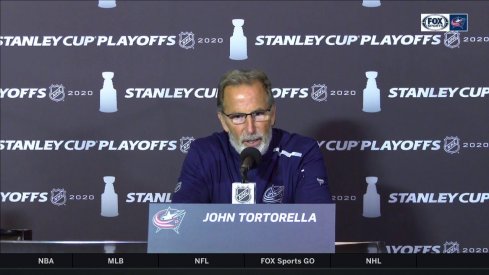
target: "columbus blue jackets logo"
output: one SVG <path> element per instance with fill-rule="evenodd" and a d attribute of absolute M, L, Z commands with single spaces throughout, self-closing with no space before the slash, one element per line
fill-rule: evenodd
<path fill-rule="evenodd" d="M 453 154 L 458 153 L 460 149 L 460 139 L 457 137 L 449 137 L 447 136 L 444 140 L 444 149 L 446 153 Z"/>
<path fill-rule="evenodd" d="M 468 14 L 450 14 L 450 31 L 461 31 L 463 32 L 468 31 Z"/>
<path fill-rule="evenodd" d="M 283 186 L 279 186 L 271 185 L 265 192 L 263 198 L 263 202 L 266 203 L 282 203 L 284 195 L 284 191 L 285 187 Z"/>
<path fill-rule="evenodd" d="M 179 35 L 179 46 L 185 49 L 189 49 L 192 48 L 193 50 L 195 43 L 194 34 L 191 32 L 181 32 Z"/>
<path fill-rule="evenodd" d="M 246 203 L 250 201 L 252 197 L 251 196 L 251 188 L 249 187 L 238 187 L 236 190 L 235 199 L 240 203 Z"/>
<path fill-rule="evenodd" d="M 52 101 L 59 102 L 64 100 L 65 98 L 65 88 L 63 85 L 59 84 L 52 84 L 49 88 L 50 92 L 49 93 L 49 97 Z"/>
<path fill-rule="evenodd" d="M 51 203 L 57 206 L 65 205 L 66 203 L 67 195 L 66 197 L 66 192 L 64 189 L 60 189 L 56 188 L 51 190 L 51 200 L 50 198 Z"/>
<path fill-rule="evenodd" d="M 172 230 L 178 234 L 179 234 L 179 229 L 186 213 L 186 210 L 180 210 L 169 207 L 165 209 L 158 212 L 154 215 L 152 220 L 153 224 L 156 228 L 156 233 L 163 229 Z"/>
<path fill-rule="evenodd" d="M 445 242 L 444 245 L 443 253 L 447 253 L 451 254 L 456 253 L 460 253 L 459 243 L 457 242 Z"/>

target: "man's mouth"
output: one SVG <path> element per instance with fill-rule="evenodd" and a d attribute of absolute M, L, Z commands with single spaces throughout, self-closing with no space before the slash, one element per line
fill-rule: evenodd
<path fill-rule="evenodd" d="M 259 146 L 262 140 L 261 136 L 260 138 L 252 139 L 247 139 L 243 141 L 243 144 L 247 147 L 255 147 Z"/>

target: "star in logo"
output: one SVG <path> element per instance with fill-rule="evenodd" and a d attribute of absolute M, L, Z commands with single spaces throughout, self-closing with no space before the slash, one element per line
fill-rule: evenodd
<path fill-rule="evenodd" d="M 179 234 L 179 229 L 186 212 L 185 210 L 180 210 L 169 207 L 168 208 L 160 211 L 155 214 L 152 219 L 153 225 L 157 228 L 156 233 L 163 229 L 170 229 Z"/>

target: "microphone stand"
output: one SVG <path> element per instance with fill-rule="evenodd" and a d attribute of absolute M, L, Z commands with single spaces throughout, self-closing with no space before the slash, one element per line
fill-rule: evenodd
<path fill-rule="evenodd" d="M 241 172 L 242 182 L 242 183 L 246 183 L 247 181 L 247 174 L 248 170 L 247 167 L 241 167 L 240 172 Z"/>

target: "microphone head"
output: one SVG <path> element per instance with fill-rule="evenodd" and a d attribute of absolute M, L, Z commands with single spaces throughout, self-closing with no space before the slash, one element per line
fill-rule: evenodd
<path fill-rule="evenodd" d="M 259 150 L 254 147 L 245 147 L 247 148 L 243 149 L 240 155 L 241 159 L 241 161 L 244 161 L 246 158 L 251 157 L 256 166 L 257 165 L 260 164 L 261 158 L 262 156 Z"/>

